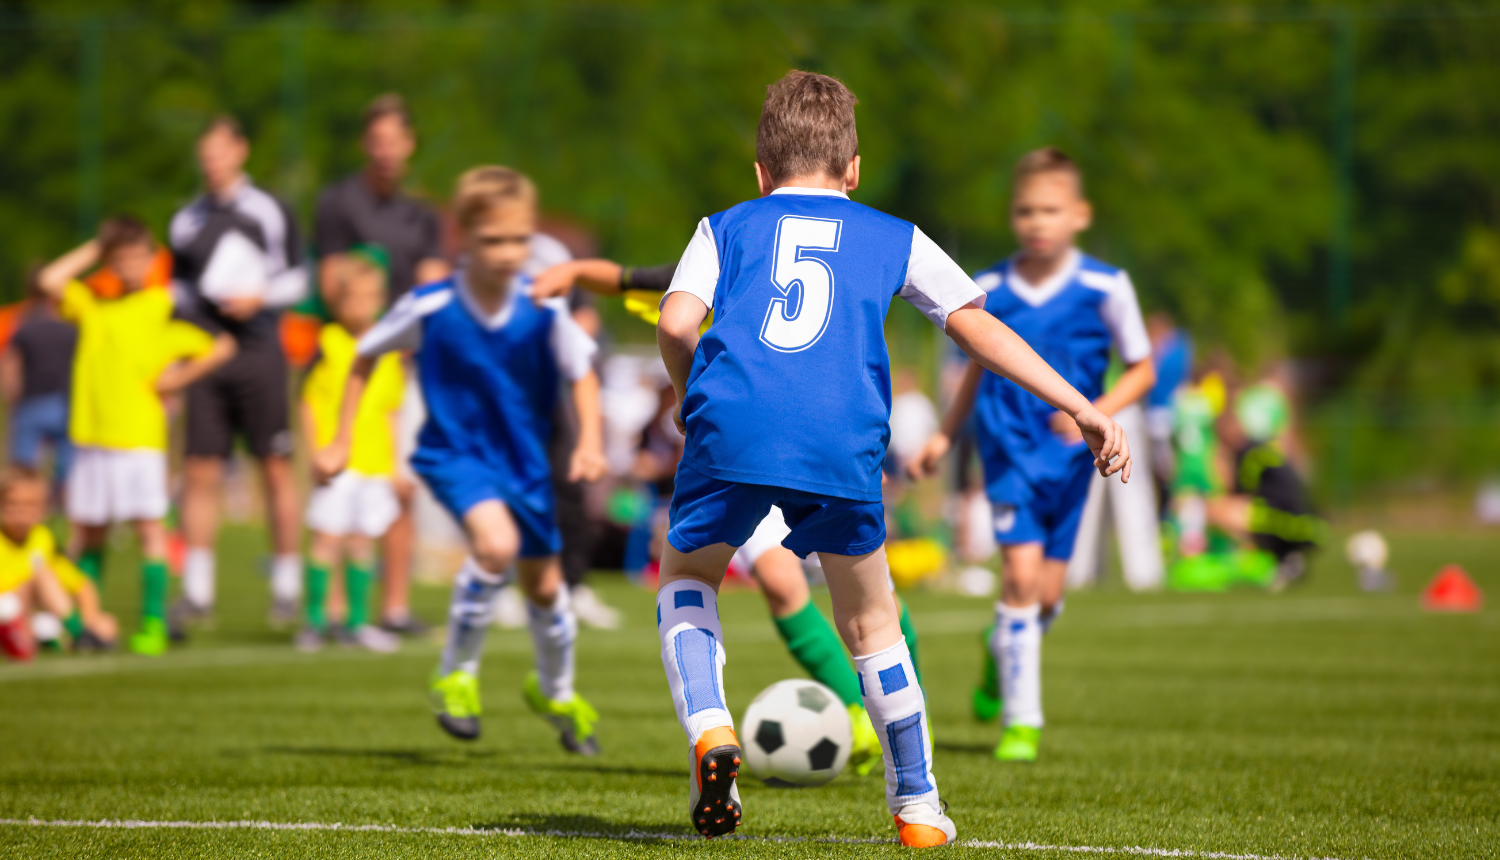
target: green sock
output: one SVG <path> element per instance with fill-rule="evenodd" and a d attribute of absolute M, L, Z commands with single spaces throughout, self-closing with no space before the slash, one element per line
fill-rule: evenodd
<path fill-rule="evenodd" d="M 326 625 L 326 601 L 330 576 L 330 568 L 326 565 L 309 561 L 306 570 L 306 616 L 308 624 L 315 629 L 322 630 Z"/>
<path fill-rule="evenodd" d="M 905 603 L 898 600 L 900 611 L 899 621 L 902 632 L 912 659 L 912 663 L 917 675 L 918 684 L 922 685 L 922 671 L 920 667 L 918 641 L 917 633 L 911 621 L 909 611 Z"/>
<path fill-rule="evenodd" d="M 102 548 L 84 549 L 77 560 L 77 567 L 97 585 L 101 582 L 102 577 L 104 552 Z"/>
<path fill-rule="evenodd" d="M 992 698 L 997 699 L 1001 697 L 998 675 L 999 670 L 991 646 L 996 630 L 996 624 L 991 624 L 985 631 L 981 640 L 984 657 L 983 662 L 984 667 L 981 688 Z"/>
<path fill-rule="evenodd" d="M 161 559 L 145 559 L 142 564 L 142 583 L 143 587 L 141 612 L 143 617 L 164 620 L 166 616 L 166 607 L 169 578 L 167 562 Z"/>
<path fill-rule="evenodd" d="M 348 607 L 347 628 L 354 629 L 368 623 L 368 606 L 371 585 L 374 579 L 372 568 L 350 562 L 345 564 L 345 578 Z"/>
<path fill-rule="evenodd" d="M 814 603 L 810 601 L 802 609 L 786 617 L 773 619 L 791 654 L 813 678 L 833 690 L 846 706 L 863 702 L 858 681 L 838 635 Z"/>
<path fill-rule="evenodd" d="M 63 625 L 72 640 L 76 642 L 81 636 L 85 629 L 79 612 L 75 610 L 63 621 Z"/>

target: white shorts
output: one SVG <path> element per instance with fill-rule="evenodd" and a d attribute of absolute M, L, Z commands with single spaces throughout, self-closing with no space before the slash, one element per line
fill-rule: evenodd
<path fill-rule="evenodd" d="M 306 516 L 306 525 L 314 532 L 336 536 L 355 534 L 375 538 L 382 537 L 400 514 L 400 505 L 391 479 L 387 477 L 372 477 L 346 470 L 337 476 L 327 485 L 314 488 L 309 500 Z"/>
<path fill-rule="evenodd" d="M 114 449 L 79 446 L 66 480 L 67 512 L 71 521 L 84 525 L 100 526 L 118 522 L 163 519 L 169 510 L 167 462 L 165 452 L 149 449 Z"/>

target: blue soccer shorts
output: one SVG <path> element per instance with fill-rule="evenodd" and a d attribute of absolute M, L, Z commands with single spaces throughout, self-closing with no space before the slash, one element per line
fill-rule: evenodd
<path fill-rule="evenodd" d="M 521 538 L 519 558 L 540 558 L 558 554 L 562 547 L 561 533 L 556 520 L 555 501 L 549 481 L 538 491 L 523 493 L 513 486 L 514 480 L 485 463 L 471 458 L 419 451 L 411 459 L 413 471 L 421 477 L 439 502 L 461 523 L 468 511 L 481 502 L 495 500 L 504 504 L 518 527 Z"/>
<path fill-rule="evenodd" d="M 669 543 L 680 552 L 687 553 L 718 543 L 742 547 L 774 505 L 780 508 L 791 531 L 781 544 L 803 558 L 813 552 L 860 556 L 881 547 L 885 539 L 883 502 L 865 502 L 787 488 L 724 481 L 704 475 L 682 461 L 678 467 L 670 513 Z"/>
<path fill-rule="evenodd" d="M 1042 544 L 1045 558 L 1063 561 L 1071 559 L 1077 534 L 1093 477 L 1096 473 L 1091 457 L 1080 461 L 1081 465 L 1064 478 L 1035 485 L 1030 499 L 1020 503 L 1004 500 L 992 500 L 993 522 L 996 540 L 1002 547 L 1036 542 Z"/>

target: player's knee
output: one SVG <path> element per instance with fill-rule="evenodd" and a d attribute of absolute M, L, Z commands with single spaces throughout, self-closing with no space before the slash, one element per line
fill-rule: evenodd
<path fill-rule="evenodd" d="M 481 534 L 475 536 L 473 544 L 473 554 L 480 567 L 492 574 L 503 574 L 514 562 L 519 549 L 516 541 L 505 536 L 492 534 Z"/>

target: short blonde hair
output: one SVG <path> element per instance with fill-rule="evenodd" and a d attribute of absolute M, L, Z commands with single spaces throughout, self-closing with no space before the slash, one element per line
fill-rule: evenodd
<path fill-rule="evenodd" d="M 1059 173 L 1069 175 L 1076 181 L 1080 195 L 1083 190 L 1083 175 L 1080 167 L 1074 160 L 1057 148 L 1049 146 L 1028 152 L 1019 159 L 1013 172 L 1013 186 L 1018 188 L 1024 181 L 1038 175 L 1050 173 Z"/>
<path fill-rule="evenodd" d="M 470 228 L 478 217 L 494 208 L 508 204 L 521 204 L 535 208 L 537 201 L 536 187 L 527 176 L 511 168 L 500 166 L 482 166 L 467 171 L 456 180 L 452 208 L 461 227 Z"/>

